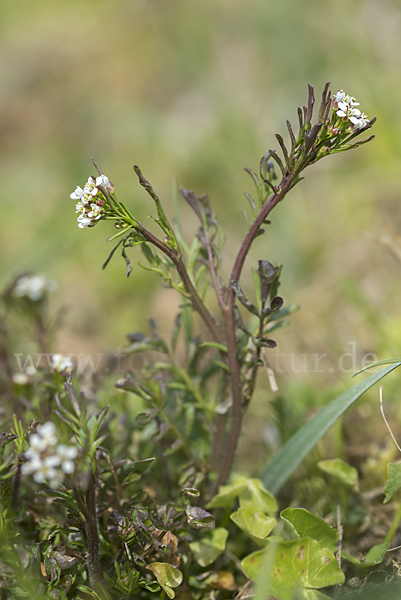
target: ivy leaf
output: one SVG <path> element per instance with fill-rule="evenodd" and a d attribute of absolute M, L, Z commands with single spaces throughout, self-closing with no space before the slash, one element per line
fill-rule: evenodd
<path fill-rule="evenodd" d="M 389 502 L 392 498 L 401 488 L 401 464 L 388 463 L 387 468 L 387 476 L 388 478 L 384 488 L 385 497 L 384 502 L 385 503 Z"/>
<path fill-rule="evenodd" d="M 279 514 L 284 523 L 286 529 L 293 539 L 298 539 L 304 537 L 310 537 L 318 542 L 323 546 L 335 553 L 337 547 L 336 545 L 339 539 L 339 532 L 321 519 L 302 508 L 287 508 Z"/>
<path fill-rule="evenodd" d="M 168 563 L 155 562 L 150 564 L 145 568 L 152 571 L 160 585 L 166 593 L 169 598 L 171 599 L 175 597 L 175 593 L 173 589 L 177 587 L 182 583 L 183 577 L 182 572 L 177 569 L 172 568 Z"/>
<path fill-rule="evenodd" d="M 231 520 L 253 540 L 260 546 L 264 546 L 266 542 L 266 539 L 276 525 L 276 519 L 254 511 L 247 508 L 240 507 L 238 510 L 230 515 Z"/>
<path fill-rule="evenodd" d="M 220 527 L 215 529 L 212 531 L 208 531 L 203 534 L 200 540 L 190 543 L 189 545 L 194 555 L 195 559 L 201 567 L 205 567 L 213 563 L 218 556 L 224 551 L 228 534 L 228 531 L 224 528 Z"/>
<path fill-rule="evenodd" d="M 278 542 L 276 550 L 276 555 L 269 593 L 276 598 L 292 598 L 295 590 L 300 588 L 305 591 L 315 588 L 322 588 L 343 583 L 345 578 L 333 553 L 328 549 L 323 547 L 316 541 L 308 537 L 287 542 Z M 240 563 L 247 577 L 256 580 L 258 577 L 266 549 L 248 555 Z"/>
<path fill-rule="evenodd" d="M 231 572 L 227 571 L 208 571 L 196 576 L 189 577 L 189 582 L 190 586 L 202 590 L 208 588 L 218 589 L 222 589 L 230 591 L 234 591 L 236 587 L 234 578 Z"/>
<path fill-rule="evenodd" d="M 239 496 L 246 486 L 248 480 L 244 477 L 238 477 L 230 484 L 219 487 L 219 490 L 217 495 L 213 497 L 211 501 L 206 505 L 206 508 L 230 507 L 234 500 Z"/>
<path fill-rule="evenodd" d="M 371 547 L 365 558 L 359 559 L 350 556 L 344 551 L 342 551 L 341 556 L 356 566 L 363 568 L 366 568 L 380 564 L 383 560 L 386 553 L 391 543 L 383 543 Z"/>
<path fill-rule="evenodd" d="M 349 487 L 353 487 L 357 485 L 358 481 L 358 472 L 356 468 L 352 467 L 342 460 L 337 458 L 338 459 L 323 460 L 318 462 L 317 467 L 322 471 L 333 477 L 335 479 L 340 483 L 344 485 Z"/>
<path fill-rule="evenodd" d="M 277 511 L 277 503 L 274 497 L 264 486 L 261 480 L 255 478 L 251 478 L 246 481 L 246 485 L 239 495 L 240 506 L 255 512 L 263 513 L 268 515 L 273 514 Z"/>

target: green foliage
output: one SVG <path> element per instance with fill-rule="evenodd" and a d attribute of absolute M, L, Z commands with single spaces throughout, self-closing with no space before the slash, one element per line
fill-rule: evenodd
<path fill-rule="evenodd" d="M 189 546 L 194 555 L 195 559 L 201 567 L 205 567 L 211 565 L 224 550 L 225 549 L 228 532 L 225 528 L 219 527 L 209 532 L 205 532 L 199 540 L 190 543 Z"/>
<path fill-rule="evenodd" d="M 393 497 L 401 488 L 401 464 L 397 464 L 389 463 L 387 469 L 387 474 L 388 478 L 384 488 L 385 498 L 384 502 L 386 503 L 390 501 Z"/>
<path fill-rule="evenodd" d="M 291 538 L 296 539 L 304 537 L 309 537 L 320 543 L 323 547 L 327 548 L 334 553 L 337 548 L 337 543 L 339 539 L 339 532 L 324 521 L 306 510 L 301 508 L 287 508 L 280 513 L 280 518 L 284 521 L 285 527 Z"/>
<path fill-rule="evenodd" d="M 278 543 L 275 550 L 276 555 L 273 575 L 269 592 L 279 600 L 286 600 L 294 597 L 296 592 L 301 592 L 301 598 L 308 598 L 309 594 L 304 592 L 310 589 L 326 587 L 343 583 L 345 578 L 332 552 L 309 537 L 305 537 L 298 540 Z M 261 550 L 250 555 L 241 561 L 241 565 L 248 577 L 255 580 L 259 573 L 265 550 Z"/>
<path fill-rule="evenodd" d="M 296 433 L 275 455 L 266 466 L 262 473 L 261 478 L 265 486 L 273 493 L 277 493 L 305 457 L 329 428 L 356 400 L 378 381 L 400 365 L 399 362 L 385 368 L 349 389 L 334 400 Z"/>
<path fill-rule="evenodd" d="M 319 469 L 332 477 L 341 484 L 346 486 L 353 487 L 357 485 L 358 481 L 358 472 L 355 468 L 350 466 L 341 459 L 336 459 L 320 461 L 317 465 Z"/>
<path fill-rule="evenodd" d="M 278 344 L 271 336 L 298 307 L 293 304 L 286 306 L 279 292 L 283 266 L 261 258 L 253 272 L 254 290 L 250 293 L 240 281 L 246 258 L 253 243 L 271 222 L 270 213 L 301 180 L 304 169 L 331 154 L 346 151 L 372 139 L 354 140 L 374 125 L 354 107 L 355 101 L 340 91 L 333 98 L 326 84 L 314 122 L 314 89 L 309 85 L 307 106 L 298 109 L 298 132 L 287 122 L 289 144 L 276 134 L 282 155 L 271 149 L 261 159 L 258 172 L 246 168 L 256 188 L 256 201 L 246 192 L 250 207 L 245 235 L 226 279 L 222 253 L 226 235 L 208 196 L 183 188 L 180 193 L 198 220 L 198 231 L 189 245 L 178 217 L 171 223 L 153 186 L 135 165 L 139 183 L 154 202 L 159 236 L 144 226 L 117 197 L 114 186 L 93 160 L 99 175 L 74 192 L 81 229 L 113 221 L 118 232 L 107 241 L 119 240 L 104 265 L 105 268 L 119 247 L 129 276 L 132 270 L 129 249 L 139 245 L 146 263 L 140 266 L 159 275 L 167 287 L 177 290 L 182 301 L 170 335 L 161 334 L 154 319 L 149 321 L 148 333 L 129 332 L 122 356 L 128 366 L 113 389 L 106 378 L 97 382 L 99 396 L 80 373 L 75 374 L 72 359 L 52 352 L 52 332 L 47 315 L 47 282 L 20 275 L 2 295 L 0 358 L 6 368 L 0 379 L 0 391 L 5 400 L 0 445 L 0 596 L 5 598 L 118 600 L 179 597 L 200 600 L 240 598 L 256 584 L 256 600 L 270 596 L 282 600 L 323 598 L 345 580 L 340 554 L 350 563 L 349 568 L 372 568 L 384 560 L 401 517 L 398 513 L 383 542 L 372 546 L 363 561 L 341 551 L 343 524 L 352 526 L 345 487 L 357 493 L 358 472 L 341 459 L 326 458 L 315 464 L 319 486 L 324 486 L 322 471 L 342 487 L 343 521 L 335 491 L 316 508 L 317 514 L 292 506 L 276 513 L 287 499 L 275 497 L 320 438 L 356 399 L 399 365 L 398 361 L 339 396 L 292 436 L 270 461 L 259 478 L 241 474 L 230 481 L 245 414 L 253 398 L 261 366 L 270 370 L 269 351 Z M 13 375 L 9 367 L 15 348 L 6 325 L 19 310 L 35 332 L 31 341 L 42 352 L 35 368 L 23 368 Z M 386 502 L 398 491 L 397 474 L 390 464 Z M 320 517 L 332 520 L 336 513 L 337 530 Z"/>
<path fill-rule="evenodd" d="M 342 552 L 341 556 L 350 562 L 354 565 L 363 568 L 368 568 L 380 564 L 383 560 L 390 545 L 390 544 L 386 542 L 378 545 L 372 546 L 366 556 L 362 559 L 358 559 L 350 556 L 344 551 Z"/>

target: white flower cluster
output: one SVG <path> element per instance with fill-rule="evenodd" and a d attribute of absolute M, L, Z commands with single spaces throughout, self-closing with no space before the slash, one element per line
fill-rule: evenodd
<path fill-rule="evenodd" d="M 51 365 L 53 371 L 64 372 L 71 372 L 73 369 L 73 363 L 70 357 L 66 356 L 62 354 L 52 354 Z"/>
<path fill-rule="evenodd" d="M 369 121 L 368 117 L 357 108 L 356 107 L 360 105 L 355 98 L 345 94 L 344 90 L 340 90 L 334 95 L 333 104 L 333 110 L 336 111 L 336 115 L 341 118 L 350 122 L 354 131 L 359 131 L 368 125 Z"/>
<path fill-rule="evenodd" d="M 46 292 L 54 292 L 57 288 L 57 283 L 44 277 L 39 275 L 33 276 L 22 276 L 17 281 L 13 293 L 17 297 L 26 297 L 33 301 L 38 301 L 42 299 Z"/>
<path fill-rule="evenodd" d="M 66 474 L 72 474 L 75 469 L 75 465 L 74 460 L 78 453 L 76 446 L 67 446 L 64 444 L 58 444 L 58 439 L 55 426 L 52 422 L 48 422 L 37 427 L 37 433 L 31 434 L 29 438 L 29 447 L 25 454 L 27 462 L 22 465 L 22 473 L 25 475 L 33 474 L 34 480 L 38 483 L 48 482 L 51 488 L 55 488 L 59 486 Z"/>
<path fill-rule="evenodd" d="M 71 199 L 78 200 L 76 207 L 76 213 L 80 213 L 77 219 L 79 228 L 89 227 L 93 227 L 100 218 L 104 215 L 105 211 L 104 209 L 105 199 L 98 186 L 101 186 L 112 192 L 113 187 L 108 178 L 103 174 L 96 178 L 90 176 L 83 189 L 78 186 L 72 194 L 70 194 Z"/>

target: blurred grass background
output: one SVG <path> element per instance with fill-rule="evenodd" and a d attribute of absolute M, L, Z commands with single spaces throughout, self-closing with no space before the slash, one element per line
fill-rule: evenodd
<path fill-rule="evenodd" d="M 92 155 L 116 186 L 118 196 L 142 222 L 155 208 L 138 184 L 131 165 L 138 163 L 161 197 L 167 213 L 172 214 L 174 183 L 209 194 L 228 233 L 225 255 L 227 273 L 246 227 L 240 210 L 249 208 L 242 192 L 254 190 L 244 167 L 258 168 L 260 157 L 270 148 L 277 148 L 274 132 L 286 136 L 286 118 L 296 125 L 296 108 L 307 101 L 307 83 L 314 85 L 318 100 L 326 80 L 356 97 L 369 118 L 376 114 L 375 141 L 355 151 L 329 158 L 308 170 L 307 177 L 275 211 L 268 232 L 256 242 L 247 262 L 244 285 L 251 282 L 250 269 L 260 258 L 284 264 L 282 292 L 287 302 L 298 302 L 302 309 L 291 318 L 291 327 L 276 334 L 280 353 L 295 353 L 295 367 L 302 370 L 299 354 L 328 353 L 321 373 L 290 373 L 276 376 L 290 395 L 295 380 L 300 401 L 311 404 L 311 394 L 324 384 L 349 385 L 349 375 L 338 370 L 338 359 L 356 341 L 358 360 L 369 351 L 381 358 L 401 355 L 400 266 L 385 246 L 371 238 L 384 235 L 383 218 L 401 234 L 400 188 L 401 120 L 396 112 L 401 103 L 401 7 L 398 0 L 242 0 L 71 0 L 67 3 L 51 0 L 0 2 L 0 172 L 2 213 L 0 223 L 1 283 L 4 287 L 18 272 L 28 270 L 49 276 L 60 284 L 52 305 L 66 307 L 65 326 L 58 337 L 58 352 L 107 352 L 123 343 L 126 332 L 144 328 L 144 319 L 153 315 L 167 331 L 175 315 L 178 300 L 174 292 L 160 288 L 160 280 L 138 268 L 126 280 L 124 262 L 117 255 L 105 272 L 100 269 L 111 248 L 104 240 L 114 232 L 105 222 L 93 229 L 78 229 L 70 193 L 93 173 Z M 183 207 L 185 229 L 190 237 L 197 226 L 189 211 Z M 141 255 L 138 249 L 129 252 L 134 265 Z M 283 367 L 292 370 L 284 358 Z"/>

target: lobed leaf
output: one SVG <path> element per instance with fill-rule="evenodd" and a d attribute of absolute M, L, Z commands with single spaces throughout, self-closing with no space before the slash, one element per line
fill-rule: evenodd
<path fill-rule="evenodd" d="M 255 542 L 259 545 L 264 546 L 267 538 L 276 525 L 276 519 L 273 517 L 269 517 L 262 513 L 256 512 L 247 508 L 240 507 L 238 510 L 230 515 L 230 519 Z"/>
<path fill-rule="evenodd" d="M 341 459 L 337 458 L 338 459 L 332 459 L 319 461 L 317 465 L 320 470 L 331 476 L 335 479 L 341 484 L 350 487 L 355 487 L 358 482 L 358 473 L 357 469 L 349 465 Z"/>
<path fill-rule="evenodd" d="M 213 530 L 205 532 L 200 539 L 189 544 L 190 547 L 195 559 L 201 567 L 205 567 L 213 563 L 216 559 L 225 549 L 228 532 L 225 528 L 220 527 Z"/>
<path fill-rule="evenodd" d="M 316 541 L 308 537 L 287 542 L 282 541 L 277 544 L 273 575 L 270 582 L 270 594 L 279 600 L 286 600 L 293 597 L 294 591 L 298 589 L 322 588 L 343 583 L 345 578 L 333 553 L 328 549 L 322 546 Z M 246 575 L 253 580 L 258 578 L 266 549 L 248 555 L 241 561 L 241 565 Z"/>
<path fill-rule="evenodd" d="M 281 512 L 280 516 L 284 523 L 287 532 L 294 538 L 310 537 L 318 542 L 324 547 L 329 549 L 334 553 L 337 548 L 337 543 L 339 539 L 339 532 L 324 521 L 318 517 L 312 514 L 303 508 L 287 508 Z"/>
<path fill-rule="evenodd" d="M 388 478 L 384 488 L 385 497 L 384 502 L 385 503 L 389 502 L 392 498 L 401 488 L 401 464 L 388 463 L 387 468 L 387 476 Z"/>

